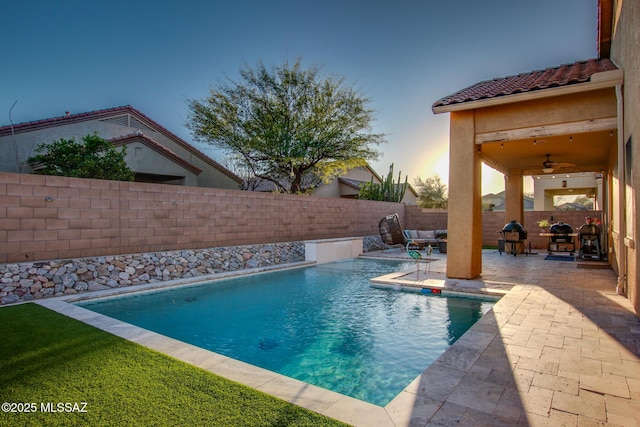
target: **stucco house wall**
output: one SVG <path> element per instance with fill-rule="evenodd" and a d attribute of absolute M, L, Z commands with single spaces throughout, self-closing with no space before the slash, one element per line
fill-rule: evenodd
<path fill-rule="evenodd" d="M 624 85 L 622 89 L 623 101 L 623 129 L 622 142 L 625 146 L 625 151 L 631 151 L 631 164 L 626 165 L 627 170 L 631 172 L 625 178 L 631 182 L 625 182 L 626 221 L 624 235 L 616 236 L 619 245 L 624 252 L 626 273 L 629 299 L 632 301 L 637 313 L 640 313 L 640 286 L 638 274 L 638 266 L 640 259 L 636 246 L 637 231 L 640 227 L 640 220 L 637 215 L 639 211 L 637 192 L 640 188 L 640 157 L 640 56 L 638 54 L 638 45 L 640 38 L 640 2 L 615 0 L 613 4 L 613 34 L 611 46 L 611 59 L 618 66 L 624 70 Z"/>
<path fill-rule="evenodd" d="M 586 119 L 611 118 L 616 116 L 616 95 L 613 89 L 608 88 L 595 91 L 538 99 L 510 104 L 487 107 L 475 110 L 475 130 L 476 134 L 539 126 L 543 124 L 555 124 L 578 121 L 582 121 Z"/>
<path fill-rule="evenodd" d="M 150 174 L 156 174 L 160 171 L 164 175 L 184 177 L 173 182 L 164 182 L 168 184 L 191 186 L 195 187 L 199 186 L 198 175 L 200 171 L 196 171 L 186 168 L 166 157 L 139 141 L 135 141 L 126 145 L 126 152 L 125 161 L 130 168 L 139 173 Z"/>
<path fill-rule="evenodd" d="M 314 196 L 321 197 L 335 197 L 350 196 L 354 197 L 357 196 L 358 192 L 355 188 L 339 182 L 338 177 L 330 181 L 319 186 L 313 193 Z M 349 170 L 346 174 L 345 174 L 340 177 L 355 180 L 369 182 L 373 176 L 374 182 L 379 182 L 379 179 L 373 171 L 367 166 L 361 166 Z"/>

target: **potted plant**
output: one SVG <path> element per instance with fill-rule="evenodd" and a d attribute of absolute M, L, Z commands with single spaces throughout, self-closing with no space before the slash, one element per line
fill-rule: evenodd
<path fill-rule="evenodd" d="M 538 221 L 537 222 L 537 223 L 539 226 L 545 233 L 548 232 L 549 228 L 551 227 L 551 223 L 546 218 Z"/>
<path fill-rule="evenodd" d="M 440 253 L 447 253 L 447 231 L 445 230 L 441 230 L 436 232 L 436 237 L 438 241 L 438 249 Z"/>

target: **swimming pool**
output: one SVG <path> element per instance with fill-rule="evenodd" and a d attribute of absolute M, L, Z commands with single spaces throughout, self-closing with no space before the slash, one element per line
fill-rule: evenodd
<path fill-rule="evenodd" d="M 368 282 L 370 278 L 413 266 L 412 262 L 355 259 L 310 267 L 265 273 L 217 281 L 202 285 L 185 287 L 96 301 L 86 301 L 78 304 L 88 309 L 257 366 L 381 406 L 386 405 L 486 312 L 495 302 L 468 298 L 431 296 L 371 288 Z"/>

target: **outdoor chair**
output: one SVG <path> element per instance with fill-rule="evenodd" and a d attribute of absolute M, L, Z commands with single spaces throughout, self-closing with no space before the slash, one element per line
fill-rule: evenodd
<path fill-rule="evenodd" d="M 395 214 L 388 215 L 379 221 L 379 230 L 381 238 L 384 244 L 391 246 L 399 245 L 405 243 L 405 239 L 402 228 L 400 224 L 399 218 L 397 213 L 393 213 Z"/>
<path fill-rule="evenodd" d="M 403 245 L 415 249 L 422 249 L 427 245 L 427 240 L 414 238 L 401 227 L 399 217 L 397 213 L 388 215 L 379 222 L 379 231 L 383 242 L 388 246 Z"/>

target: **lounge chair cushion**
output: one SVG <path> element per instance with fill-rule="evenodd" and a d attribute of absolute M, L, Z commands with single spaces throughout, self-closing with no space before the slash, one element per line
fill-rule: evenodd
<path fill-rule="evenodd" d="M 404 230 L 407 237 L 407 238 L 414 239 L 418 239 L 419 237 L 419 232 L 416 230 Z"/>
<path fill-rule="evenodd" d="M 426 231 L 422 230 L 418 230 L 418 235 L 417 237 L 421 239 L 426 239 L 435 240 L 435 231 L 433 230 Z"/>

